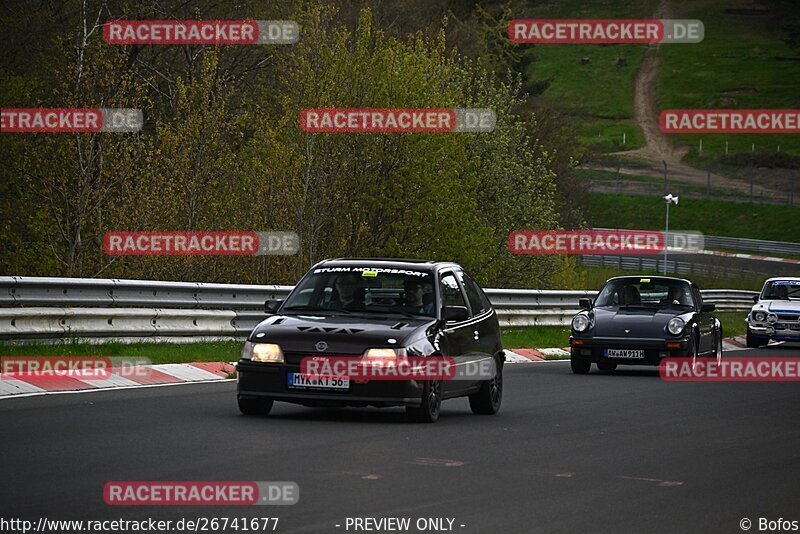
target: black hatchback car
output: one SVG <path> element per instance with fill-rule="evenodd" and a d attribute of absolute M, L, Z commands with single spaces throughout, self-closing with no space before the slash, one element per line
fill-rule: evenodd
<path fill-rule="evenodd" d="M 581 299 L 582 310 L 572 320 L 570 342 L 572 371 L 577 374 L 588 374 L 593 362 L 603 371 L 613 371 L 618 364 L 657 365 L 665 357 L 714 357 L 721 360 L 723 336 L 721 322 L 712 314 L 715 304 L 704 304 L 699 288 L 689 280 L 667 277 L 639 276 L 626 276 L 608 279 L 595 300 Z"/>
<path fill-rule="evenodd" d="M 275 314 L 258 324 L 248 338 L 237 366 L 238 378 L 237 394 L 240 411 L 246 415 L 267 415 L 276 400 L 310 406 L 404 406 L 411 419 L 431 423 L 438 419 L 442 400 L 467 396 L 473 413 L 494 414 L 499 410 L 502 399 L 502 366 L 504 359 L 497 315 L 481 288 L 458 264 L 411 260 L 369 259 L 336 259 L 319 262 L 300 280 L 285 301 L 266 301 L 267 311 Z M 301 359 L 312 357 L 368 358 L 375 355 L 394 358 L 442 356 L 457 361 L 456 367 L 467 362 L 491 363 L 492 373 L 472 381 L 467 374 L 456 380 L 352 380 L 345 376 L 335 378 L 316 376 L 301 372 Z"/>

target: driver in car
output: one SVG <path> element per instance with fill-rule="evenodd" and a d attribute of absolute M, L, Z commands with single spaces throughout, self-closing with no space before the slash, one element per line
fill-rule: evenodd
<path fill-rule="evenodd" d="M 677 286 L 671 286 L 668 290 L 668 295 L 667 299 L 661 301 L 664 304 L 684 304 L 684 305 L 688 304 L 685 291 L 683 287 Z"/>
<path fill-rule="evenodd" d="M 358 284 L 358 279 L 354 273 L 344 273 L 337 276 L 335 283 L 335 287 L 337 295 L 327 303 L 326 308 L 330 309 L 345 308 L 352 308 L 361 307 L 362 303 L 358 299 L 358 294 L 357 290 Z"/>
<path fill-rule="evenodd" d="M 413 313 L 431 314 L 433 307 L 432 303 L 425 303 L 423 299 L 425 292 L 425 284 L 417 280 L 409 279 L 404 282 L 404 292 L 405 306 L 410 308 Z"/>

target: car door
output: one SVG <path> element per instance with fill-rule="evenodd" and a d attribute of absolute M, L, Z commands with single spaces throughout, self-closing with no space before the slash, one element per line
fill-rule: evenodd
<path fill-rule="evenodd" d="M 698 353 L 706 353 L 714 349 L 714 335 L 715 323 L 713 313 L 703 311 L 703 299 L 698 287 L 693 284 L 692 289 L 693 296 L 698 310 L 698 327 L 700 334 L 700 338 L 698 341 Z"/>
<path fill-rule="evenodd" d="M 464 321 L 455 322 L 449 321 L 445 323 L 442 332 L 447 352 L 444 355 L 456 358 L 460 371 L 464 362 L 464 356 L 473 352 L 475 342 L 471 327 L 472 317 Z M 448 270 L 439 274 L 439 282 L 442 306 L 462 306 L 469 309 L 463 290 L 457 279 L 454 271 Z M 461 380 L 448 380 L 443 383 L 443 391 L 445 395 L 453 395 L 470 388 L 474 383 Z"/>
<path fill-rule="evenodd" d="M 457 271 L 457 276 L 465 292 L 473 320 L 472 326 L 473 342 L 473 351 L 491 358 L 500 348 L 497 336 L 497 321 L 492 309 L 476 282 L 463 271 Z"/>

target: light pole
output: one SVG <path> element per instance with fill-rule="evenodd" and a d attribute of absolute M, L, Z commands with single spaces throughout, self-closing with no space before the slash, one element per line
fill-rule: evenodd
<path fill-rule="evenodd" d="M 680 197 L 669 194 L 663 197 L 666 204 L 666 220 L 664 238 L 664 257 L 663 274 L 666 275 L 667 273 L 667 261 L 669 241 L 669 212 L 670 204 L 674 202 L 676 206 Z"/>

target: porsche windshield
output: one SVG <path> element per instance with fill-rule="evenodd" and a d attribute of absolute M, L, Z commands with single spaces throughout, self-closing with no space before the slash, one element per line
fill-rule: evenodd
<path fill-rule="evenodd" d="M 627 307 L 633 306 L 648 307 L 694 307 L 695 305 L 690 285 L 684 281 L 676 280 L 653 280 L 646 278 L 620 279 L 610 281 L 605 285 L 596 299 L 595 306 L 600 307 L 610 307 L 614 306 Z"/>
<path fill-rule="evenodd" d="M 766 300 L 779 300 L 800 301 L 800 280 L 776 280 L 767 283 L 762 292 L 761 299 Z"/>
<path fill-rule="evenodd" d="M 423 271 L 380 267 L 327 267 L 314 269 L 312 273 L 303 279 L 281 308 L 282 312 L 291 313 L 299 313 L 311 311 L 324 311 L 346 313 L 375 313 L 430 316 L 436 316 L 435 297 L 432 273 Z"/>

